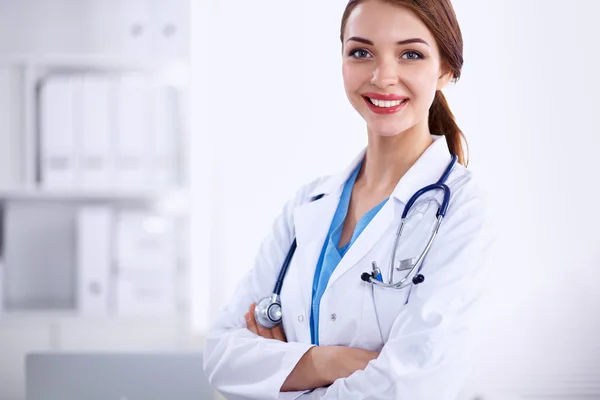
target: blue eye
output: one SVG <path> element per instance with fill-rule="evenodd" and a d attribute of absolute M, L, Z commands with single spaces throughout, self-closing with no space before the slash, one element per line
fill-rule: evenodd
<path fill-rule="evenodd" d="M 410 60 L 416 60 L 425 58 L 423 56 L 423 55 L 415 51 L 408 51 L 402 55 L 402 58 Z M 406 56 L 408 57 L 405 57 Z"/>
<path fill-rule="evenodd" d="M 350 51 L 349 56 L 352 57 L 360 59 L 365 58 L 367 58 L 370 54 L 367 50 L 363 49 L 358 49 Z"/>

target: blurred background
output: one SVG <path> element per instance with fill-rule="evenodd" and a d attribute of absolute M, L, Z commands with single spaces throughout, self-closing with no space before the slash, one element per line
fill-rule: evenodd
<path fill-rule="evenodd" d="M 259 246 L 282 207 L 300 185 L 343 168 L 366 143 L 365 125 L 347 102 L 342 85 L 339 25 L 346 1 L 136 0 L 0 0 L 0 400 L 25 399 L 25 356 L 33 352 L 201 352 L 206 331 L 253 262 Z M 600 60 L 598 53 L 600 3 L 584 0 L 509 0 L 501 2 L 453 0 L 465 41 L 465 64 L 461 80 L 445 92 L 470 145 L 470 168 L 486 183 L 497 238 L 487 270 L 489 279 L 485 290 L 482 344 L 477 365 L 461 399 L 600 399 L 600 293 L 596 286 L 600 271 L 600 213 L 596 212 L 599 133 L 597 119 Z"/>

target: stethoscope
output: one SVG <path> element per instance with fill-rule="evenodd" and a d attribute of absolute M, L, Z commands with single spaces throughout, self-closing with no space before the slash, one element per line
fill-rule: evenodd
<path fill-rule="evenodd" d="M 388 278 L 388 283 L 384 283 L 379 269 L 376 262 L 372 261 L 372 271 L 362 273 L 361 279 L 366 282 L 380 287 L 398 290 L 405 288 L 411 285 L 418 285 L 424 282 L 425 278 L 420 272 L 424 261 L 436 237 L 449 205 L 451 192 L 446 182 L 457 162 L 457 156 L 452 154 L 452 159 L 440 179 L 436 183 L 426 186 L 414 193 L 405 206 L 393 245 Z M 393 283 L 394 270 L 408 270 L 402 261 L 394 269 L 395 261 L 395 255 L 398 244 L 403 232 L 407 216 L 411 208 L 419 198 L 426 193 L 435 190 L 442 190 L 443 198 L 436 215 L 436 221 L 432 233 L 426 246 L 409 271 L 400 281 Z M 282 308 L 280 298 L 280 294 L 284 279 L 297 246 L 297 242 L 295 238 L 285 259 L 274 288 L 273 294 L 260 300 L 255 309 L 255 319 L 262 326 L 269 329 L 274 327 L 280 323 L 282 318 Z M 313 197 L 312 201 L 320 199 L 324 194 Z M 415 272 L 416 275 L 409 279 Z"/>

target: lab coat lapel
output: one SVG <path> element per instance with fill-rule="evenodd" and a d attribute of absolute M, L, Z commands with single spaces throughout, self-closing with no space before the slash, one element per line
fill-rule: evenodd
<path fill-rule="evenodd" d="M 310 201 L 296 208 L 293 213 L 296 238 L 298 245 L 296 254 L 298 266 L 296 274 L 292 274 L 292 279 L 296 279 L 300 287 L 306 315 L 310 315 L 310 306 L 312 302 L 312 288 L 315 270 L 335 212 L 338 206 L 344 183 L 359 164 L 364 158 L 367 149 L 363 149 L 343 171 L 326 179 L 311 192 L 310 197 L 314 198 L 320 195 L 325 195 L 317 200 Z"/>
<path fill-rule="evenodd" d="M 382 237 L 384 233 L 388 230 L 394 219 L 394 199 L 391 197 L 365 228 L 364 230 L 348 250 L 334 271 L 328 283 L 327 289 L 338 279 L 345 273 L 351 269 L 364 258 Z M 369 260 L 364 263 L 365 269 L 356 272 L 356 279 L 359 280 L 362 272 L 370 272 L 371 268 L 371 261 L 378 261 L 380 260 Z"/>
<path fill-rule="evenodd" d="M 344 184 L 353 171 L 364 158 L 366 149 L 362 150 L 343 171 L 326 179 L 311 192 L 310 197 L 314 198 L 320 195 L 324 195 L 324 197 L 306 203 L 294 209 L 294 223 L 298 245 L 295 256 L 298 262 L 297 275 L 292 275 L 292 279 L 296 279 L 300 287 L 306 315 L 310 315 L 310 306 L 312 302 L 312 286 L 316 268 L 332 220 L 340 200 Z"/>
<path fill-rule="evenodd" d="M 320 254 L 332 220 L 335 211 L 339 201 L 339 194 L 335 193 L 309 203 L 304 204 L 294 210 L 294 221 L 296 234 L 296 238 L 298 245 L 295 257 L 297 257 L 297 273 L 293 279 L 296 279 L 300 287 L 306 315 L 309 315 L 312 293 L 312 287 L 314 275 Z"/>

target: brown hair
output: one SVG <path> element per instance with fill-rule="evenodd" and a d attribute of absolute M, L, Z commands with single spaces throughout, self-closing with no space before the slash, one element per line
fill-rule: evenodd
<path fill-rule="evenodd" d="M 463 64 L 463 41 L 461 31 L 453 8 L 450 0 L 379 0 L 392 4 L 404 7 L 410 10 L 418 16 L 432 33 L 439 49 L 444 67 L 452 70 L 454 82 L 459 80 Z M 445 136 L 451 153 L 456 154 L 460 163 L 466 166 L 467 162 L 464 154 L 462 141 L 466 141 L 462 132 L 458 126 L 443 93 L 438 90 L 429 111 L 429 128 L 432 133 Z M 340 38 L 342 43 L 347 21 L 352 11 L 365 0 L 350 0 L 347 5 L 342 18 Z"/>

